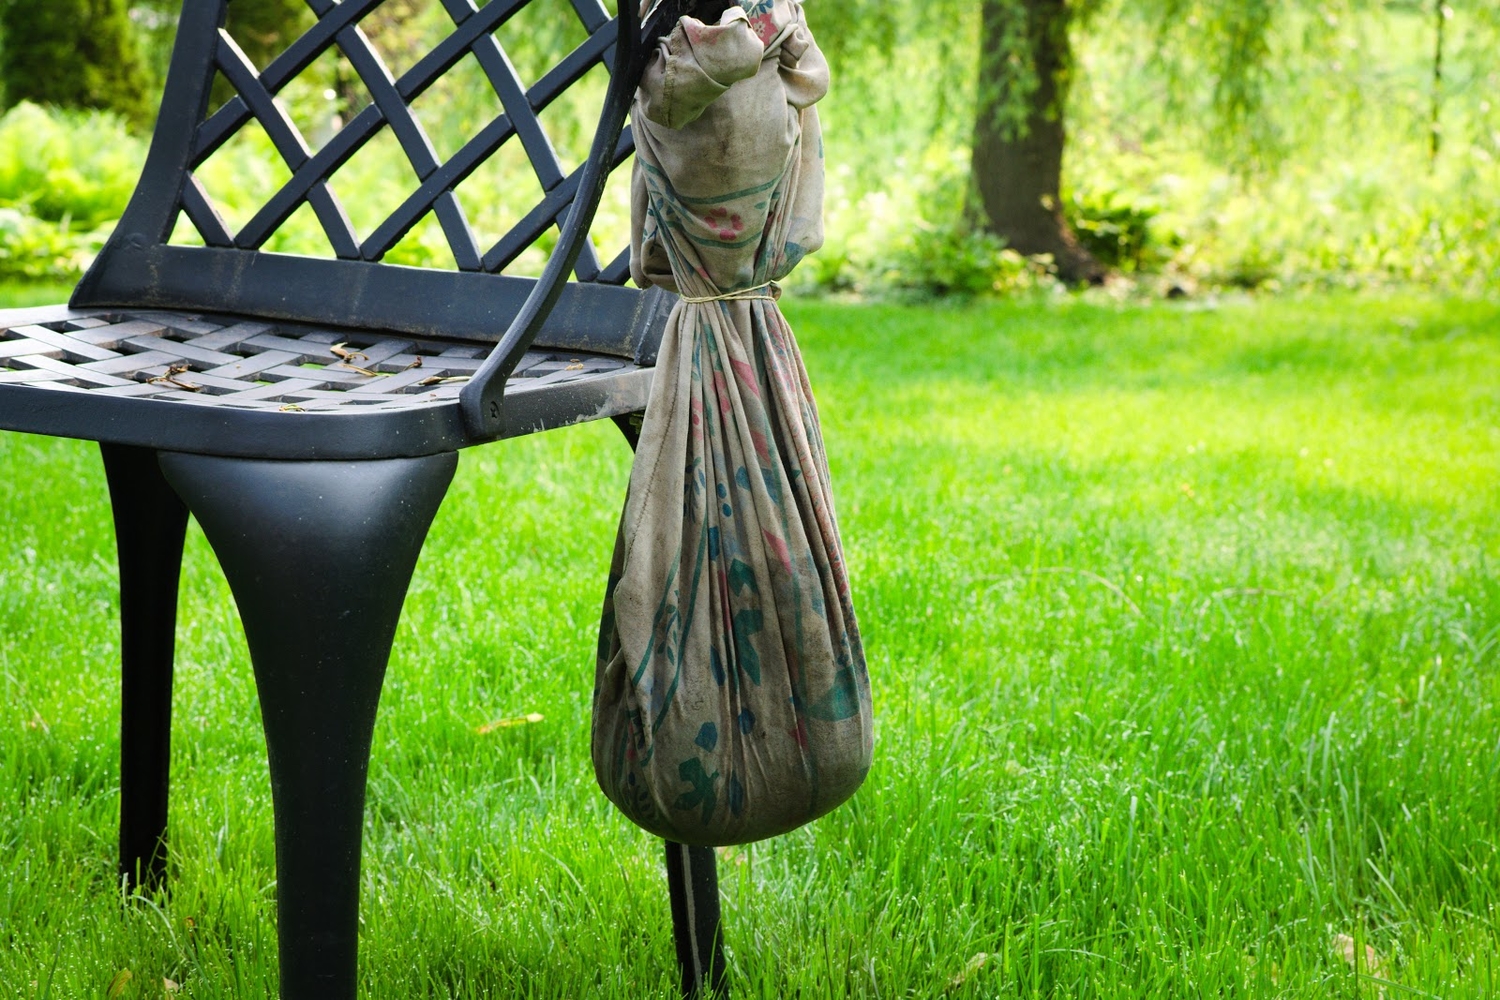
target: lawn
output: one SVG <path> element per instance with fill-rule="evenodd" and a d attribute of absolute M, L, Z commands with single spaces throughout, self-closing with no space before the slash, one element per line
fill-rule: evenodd
<path fill-rule="evenodd" d="M 1324 298 L 1135 306 L 1069 300 L 948 307 L 791 303 L 819 399 L 876 699 L 876 766 L 852 803 L 797 834 L 720 854 L 732 979 L 736 997 L 1496 997 L 1500 984 L 1500 305 L 1428 298 Z M 608 424 L 575 428 L 468 452 L 422 557 L 397 640 L 376 735 L 366 830 L 361 967 L 366 997 L 674 997 L 676 976 L 658 844 L 617 816 L 595 787 L 588 758 L 588 715 L 599 602 L 630 456 Z M 168 978 L 189 998 L 274 995 L 274 873 L 268 778 L 251 673 L 227 587 L 200 533 L 191 527 L 184 570 L 174 731 L 171 895 L 123 901 L 114 882 L 118 697 L 115 575 L 105 487 L 93 445 L 0 434 L 0 796 L 0 993 L 33 998 L 159 997 Z M 485 724 L 531 713 L 544 721 L 492 729 Z"/>

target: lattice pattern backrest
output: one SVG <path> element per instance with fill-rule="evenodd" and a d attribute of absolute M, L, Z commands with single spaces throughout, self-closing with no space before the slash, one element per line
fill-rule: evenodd
<path fill-rule="evenodd" d="M 437 0 L 453 27 L 450 33 L 399 75 L 393 75 L 361 24 L 384 0 L 308 0 L 319 21 L 259 73 L 228 33 L 219 29 L 213 42 L 212 64 L 237 94 L 196 129 L 180 205 L 207 246 L 258 250 L 304 203 L 311 207 L 337 258 L 378 262 L 430 211 L 436 216 L 459 270 L 499 272 L 559 221 L 571 201 L 581 168 L 567 172 L 537 116 L 594 66 L 608 63 L 616 26 L 598 0 L 570 0 L 555 13 L 576 15 L 588 38 L 527 87 L 502 43 L 502 30 L 531 0 L 492 0 L 480 8 L 471 0 Z M 263 128 L 291 176 L 247 223 L 233 232 L 193 172 L 252 120 Z M 482 247 L 454 190 L 510 139 L 522 147 L 543 196 L 502 239 Z M 328 180 L 386 127 L 391 131 L 411 168 L 412 190 L 396 209 L 368 234 L 357 233 Z M 330 49 L 341 54 L 368 92 L 372 102 L 315 151 L 276 95 Z M 442 160 L 411 105 L 447 72 L 472 53 L 504 110 L 470 135 L 454 155 Z M 623 282 L 627 260 L 619 256 L 603 267 L 592 246 L 585 246 L 576 271 L 579 281 Z M 623 143 L 617 161 L 629 153 Z"/>
<path fill-rule="evenodd" d="M 499 273 L 565 221 L 584 167 L 565 166 L 542 123 L 542 113 L 599 66 L 607 74 L 613 63 L 617 24 L 598 0 L 420 0 L 441 11 L 443 35 L 396 74 L 360 24 L 387 0 L 306 0 L 317 21 L 259 71 L 222 27 L 227 0 L 186 0 L 160 119 L 141 184 L 115 234 L 74 296 L 74 305 L 139 305 L 232 310 L 270 316 L 494 340 L 517 310 L 532 282 Z M 614 246 L 607 261 L 585 240 L 567 291 L 540 342 L 573 343 L 567 324 L 591 341 L 637 337 L 629 327 L 642 317 L 636 291 L 617 288 L 628 277 L 628 248 Z M 286 179 L 247 217 L 232 225 L 199 175 L 204 164 L 246 129 L 261 129 L 285 167 Z M 371 101 L 319 143 L 312 143 L 277 96 L 319 59 L 333 56 L 353 71 Z M 504 232 L 481 241 L 455 191 L 503 148 L 523 150 L 538 197 Z M 441 154 L 412 107 L 461 61 L 478 67 L 496 97 L 496 112 Z M 360 233 L 334 190 L 339 172 L 369 144 L 394 138 L 404 161 L 383 184 L 408 184 L 400 203 Z M 504 43 L 525 8 L 552 7 L 583 41 L 529 81 L 523 80 Z M 457 270 L 414 276 L 411 269 L 380 262 L 429 214 L 437 220 Z M 336 259 L 317 260 L 264 252 L 282 227 L 310 210 Z M 201 236 L 202 246 L 169 246 L 182 218 Z M 210 114 L 210 94 L 216 74 L 235 94 Z M 628 127 L 621 135 L 608 166 L 619 167 L 632 152 Z M 599 334 L 599 319 L 616 328 Z"/>

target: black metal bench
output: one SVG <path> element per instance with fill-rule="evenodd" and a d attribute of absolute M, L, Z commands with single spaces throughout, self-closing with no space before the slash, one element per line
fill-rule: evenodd
<path fill-rule="evenodd" d="M 120 874 L 132 884 L 154 884 L 165 872 L 169 720 L 178 578 L 187 513 L 195 514 L 221 562 L 242 615 L 262 704 L 274 798 L 282 997 L 325 1000 L 355 996 L 360 837 L 367 766 L 376 708 L 400 608 L 424 537 L 456 467 L 460 447 L 611 416 L 633 442 L 628 416 L 643 409 L 670 295 L 625 288 L 629 252 L 601 262 L 587 235 L 609 173 L 629 158 L 628 104 L 654 40 L 688 4 L 671 0 L 642 25 L 630 0 L 612 20 L 599 0 L 567 0 L 588 38 L 535 80 L 523 83 L 503 48 L 506 24 L 533 0 L 439 0 L 453 31 L 397 76 L 359 26 L 384 0 L 308 0 L 317 21 L 264 69 L 253 67 L 222 28 L 228 0 L 186 0 L 148 163 L 125 215 L 67 306 L 0 312 L 0 428 L 100 441 L 114 512 L 121 580 L 122 692 Z M 713 851 L 666 845 L 674 927 L 685 992 L 723 984 Z M 260 123 L 291 177 L 233 233 L 195 171 L 249 122 Z M 493 246 L 480 246 L 454 190 L 510 139 L 522 147 L 544 194 Z M 329 182 L 354 154 L 388 127 L 416 177 L 409 197 L 365 238 L 356 233 Z M 410 104 L 471 53 L 505 108 L 446 159 L 439 157 Z M 275 96 L 317 59 L 338 51 L 373 98 L 318 149 L 311 149 Z M 565 170 L 537 115 L 600 63 L 611 77 L 587 162 Z M 458 270 L 425 270 L 381 261 L 429 211 L 440 223 Z M 311 207 L 333 251 L 329 259 L 266 252 L 266 242 L 303 206 Z M 562 231 L 539 279 L 499 273 L 553 229 Z M 210 115 L 210 92 L 217 72 L 236 94 Z M 188 219 L 203 245 L 173 243 L 179 219 Z"/>

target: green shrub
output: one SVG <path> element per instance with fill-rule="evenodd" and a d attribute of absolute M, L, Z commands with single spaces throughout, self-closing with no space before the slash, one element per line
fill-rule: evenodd
<path fill-rule="evenodd" d="M 107 233 L 98 229 L 84 233 L 75 233 L 67 224 L 41 219 L 19 208 L 0 208 L 0 280 L 12 279 L 60 281 L 70 282 L 78 278 L 100 248 Z"/>
<path fill-rule="evenodd" d="M 0 0 L 0 34 L 6 39 L 0 63 L 0 87 L 10 102 L 28 101 L 65 107 L 112 110 L 141 125 L 151 117 L 146 96 L 147 79 L 135 29 L 130 20 L 126 0 Z"/>
<path fill-rule="evenodd" d="M 1044 257 L 1028 258 L 1006 247 L 1004 241 L 994 235 L 961 223 L 927 224 L 918 219 L 908 238 L 898 245 L 883 276 L 882 286 L 887 290 L 906 295 L 967 297 L 1014 294 L 1054 283 L 1051 261 Z"/>
<path fill-rule="evenodd" d="M 145 155 L 145 142 L 130 135 L 119 119 L 107 113 L 49 110 L 23 102 L 0 117 L 0 205 L 21 205 L 40 218 L 90 230 L 119 217 L 134 186 Z"/>
<path fill-rule="evenodd" d="M 1148 263 L 1147 252 L 1151 242 L 1151 223 L 1159 211 L 1153 206 L 1131 201 L 1115 190 L 1085 189 L 1072 191 L 1064 200 L 1064 212 L 1080 244 L 1101 264 L 1110 269 L 1131 273 L 1142 270 Z"/>
<path fill-rule="evenodd" d="M 875 297 L 926 298 L 948 296 L 973 297 L 1011 294 L 1055 285 L 1050 259 L 1029 259 L 1007 248 L 1003 240 L 972 225 L 965 212 L 968 179 L 966 152 L 936 143 L 914 162 L 896 161 L 879 188 L 863 191 L 856 165 L 835 164 L 828 175 L 825 214 L 826 244 L 802 264 L 789 281 L 794 291 L 854 293 Z"/>
<path fill-rule="evenodd" d="M 67 111 L 23 102 L 0 117 L 0 278 L 73 281 L 82 273 L 125 207 L 144 156 L 144 142 L 130 135 L 119 117 L 100 112 Z"/>

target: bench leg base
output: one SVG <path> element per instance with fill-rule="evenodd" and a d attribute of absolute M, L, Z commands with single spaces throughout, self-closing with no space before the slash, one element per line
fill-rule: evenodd
<path fill-rule="evenodd" d="M 158 887 L 165 877 L 172 680 L 178 585 L 188 510 L 162 476 L 154 450 L 101 443 L 101 450 L 112 503 L 119 567 L 121 620 L 121 768 L 119 870 L 126 889 Z"/>
<path fill-rule="evenodd" d="M 425 536 L 457 466 L 457 455 L 356 462 L 292 462 L 247 460 L 164 453 L 160 463 L 168 481 L 188 503 L 220 560 L 240 611 L 253 663 L 267 740 L 275 820 L 281 995 L 285 1000 L 353 1000 L 356 994 L 359 875 L 363 807 L 370 747 L 380 690 L 402 604 Z"/>
<path fill-rule="evenodd" d="M 668 841 L 665 846 L 669 893 L 677 958 L 682 975 L 682 991 L 684 998 L 704 997 L 727 998 L 726 967 L 723 945 L 715 851 L 708 847 L 691 847 Z"/>

